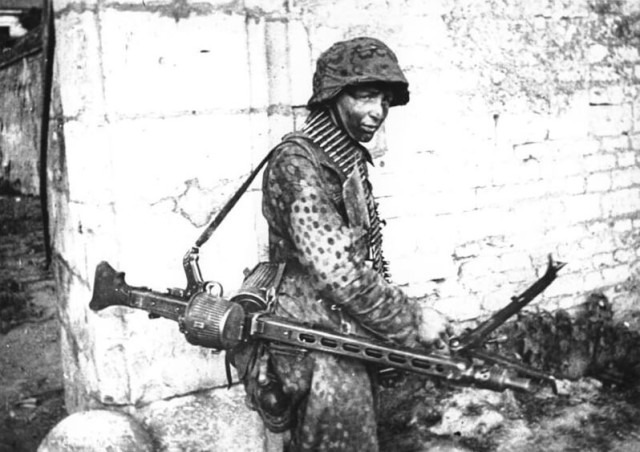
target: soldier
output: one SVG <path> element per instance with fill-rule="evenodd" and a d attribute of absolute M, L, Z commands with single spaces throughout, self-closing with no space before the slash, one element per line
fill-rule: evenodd
<path fill-rule="evenodd" d="M 381 245 L 381 225 L 368 177 L 367 163 L 372 163 L 370 153 L 359 143 L 370 141 L 385 119 L 390 107 L 406 104 L 409 100 L 408 84 L 392 51 L 378 39 L 362 37 L 334 44 L 319 57 L 313 81 L 313 94 L 308 103 L 310 113 L 301 133 L 286 136 L 266 167 L 263 183 L 263 213 L 269 225 L 270 257 L 272 261 L 287 263 L 275 307 L 275 315 L 346 333 L 393 341 L 404 346 L 416 347 L 437 341 L 445 329 L 446 323 L 441 315 L 420 305 L 390 283 Z M 253 390 L 253 404 L 272 431 L 290 430 L 289 451 L 378 451 L 372 385 L 367 365 L 359 361 L 321 353 L 271 346 L 265 352 L 269 357 L 269 374 L 281 387 L 287 400 L 286 409 L 277 403 L 260 403 L 268 396 L 257 397 Z M 252 398 L 250 382 L 246 388 Z"/>

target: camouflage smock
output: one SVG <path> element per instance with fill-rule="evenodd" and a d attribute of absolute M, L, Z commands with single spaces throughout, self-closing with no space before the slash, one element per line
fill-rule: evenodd
<path fill-rule="evenodd" d="M 263 186 L 263 213 L 269 223 L 271 260 L 287 263 L 278 295 L 276 315 L 340 331 L 341 326 L 350 321 L 352 334 L 368 335 L 372 332 L 408 346 L 416 346 L 417 307 L 400 289 L 390 284 L 366 262 L 368 251 L 366 232 L 361 225 L 355 225 L 348 215 L 353 199 L 345 199 L 344 192 L 350 175 L 342 171 L 320 146 L 302 133 L 286 138 L 276 151 L 264 173 Z M 316 352 L 297 353 L 290 350 L 271 349 L 272 361 L 286 391 L 297 405 L 295 427 L 291 433 L 290 451 L 378 451 L 372 389 L 366 365 L 359 361 Z M 365 159 L 366 149 L 351 139 L 351 151 L 356 159 Z M 347 134 L 334 125 L 337 133 Z"/>

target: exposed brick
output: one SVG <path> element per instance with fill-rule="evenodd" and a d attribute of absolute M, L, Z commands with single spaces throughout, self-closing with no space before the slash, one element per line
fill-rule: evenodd
<path fill-rule="evenodd" d="M 636 158 L 638 153 L 635 151 L 628 151 L 624 152 L 618 152 L 617 157 L 617 165 L 619 168 L 623 168 L 631 166 L 635 166 L 637 163 Z"/>
<path fill-rule="evenodd" d="M 624 150 L 629 149 L 629 140 L 627 136 L 602 137 L 599 138 L 600 142 L 600 147 L 602 151 L 609 152 L 619 152 L 620 150 Z"/>
<path fill-rule="evenodd" d="M 544 292 L 545 297 L 555 297 L 563 295 L 573 294 L 581 292 L 583 289 L 584 279 L 581 274 L 573 273 L 565 274 L 567 273 L 560 273 L 556 279 Z"/>
<path fill-rule="evenodd" d="M 587 221 L 600 217 L 602 213 L 600 206 L 600 195 L 596 194 L 581 194 L 568 197 L 562 203 L 563 207 L 564 208 L 557 212 L 558 216 L 553 219 L 554 221 L 563 220 L 570 224 L 574 224 L 578 222 Z"/>
<path fill-rule="evenodd" d="M 454 256 L 459 259 L 479 256 L 482 250 L 482 246 L 480 242 L 470 242 L 459 246 L 455 248 L 454 252 Z"/>
<path fill-rule="evenodd" d="M 490 313 L 492 313 L 502 308 L 508 304 L 511 299 L 511 297 L 518 293 L 517 289 L 515 285 L 506 285 L 497 289 L 495 287 L 489 292 L 482 293 L 482 301 L 481 305 L 484 310 Z"/>
<path fill-rule="evenodd" d="M 611 173 L 612 189 L 624 188 L 640 184 L 640 168 L 636 167 L 631 167 L 631 168 L 620 170 L 615 170 Z"/>
<path fill-rule="evenodd" d="M 612 177 L 610 172 L 601 172 L 589 174 L 586 178 L 586 192 L 597 192 L 606 191 L 610 189 L 612 185 Z"/>
<path fill-rule="evenodd" d="M 602 268 L 603 283 L 606 285 L 614 285 L 626 280 L 630 275 L 630 270 L 628 265 L 617 265 L 619 266 L 608 268 Z"/>
<path fill-rule="evenodd" d="M 623 215 L 637 211 L 640 200 L 640 188 L 629 188 L 627 189 L 623 189 L 615 192 L 607 193 L 602 195 L 602 205 L 604 215 L 612 216 Z"/>
<path fill-rule="evenodd" d="M 633 260 L 635 259 L 635 253 L 631 250 L 625 249 L 621 249 L 623 250 L 615 250 L 613 256 L 615 261 L 619 263 L 629 263 Z"/>
<path fill-rule="evenodd" d="M 590 89 L 589 103 L 592 105 L 604 105 L 621 104 L 625 102 L 626 98 L 623 87 L 619 86 L 613 86 L 605 87 L 595 86 Z"/>
<path fill-rule="evenodd" d="M 620 219 L 616 220 L 613 224 L 613 231 L 618 232 L 627 232 L 633 230 L 633 222 L 632 220 L 628 218 L 623 218 L 625 219 Z"/>
<path fill-rule="evenodd" d="M 599 269 L 603 267 L 611 267 L 615 265 L 615 261 L 612 253 L 601 253 L 595 254 L 592 258 L 592 264 L 595 269 Z"/>
<path fill-rule="evenodd" d="M 616 156 L 613 154 L 595 154 L 597 155 L 586 156 L 583 162 L 585 169 L 590 173 L 600 171 L 605 171 L 615 167 L 616 163 Z"/>
<path fill-rule="evenodd" d="M 591 138 L 575 139 L 568 140 L 566 139 L 557 141 L 559 155 L 565 158 L 574 160 L 583 156 L 590 156 L 598 153 L 600 144 L 596 139 Z"/>
<path fill-rule="evenodd" d="M 66 145 L 65 149 L 67 161 L 68 193 L 69 200 L 81 203 L 87 203 L 95 205 L 104 205 L 115 201 L 114 188 L 113 155 L 109 152 L 110 136 L 110 129 L 102 125 L 89 125 L 79 121 L 70 121 L 65 124 L 64 130 Z M 91 148 L 93 152 L 86 151 Z"/>
<path fill-rule="evenodd" d="M 489 275 L 494 275 L 501 269 L 500 264 L 500 260 L 498 256 L 486 254 L 486 255 L 478 256 L 463 263 L 460 267 L 460 274 L 463 279 L 468 280 L 479 280 L 489 278 Z"/>
<path fill-rule="evenodd" d="M 626 104 L 617 106 L 593 106 L 589 108 L 590 122 L 590 129 L 593 134 L 597 136 L 614 136 L 628 133 L 632 128 L 632 117 L 631 106 Z"/>
<path fill-rule="evenodd" d="M 584 283 L 583 290 L 587 292 L 597 290 L 603 287 L 606 283 L 604 278 L 602 272 L 598 271 L 592 271 L 594 272 L 587 273 L 583 275 Z"/>

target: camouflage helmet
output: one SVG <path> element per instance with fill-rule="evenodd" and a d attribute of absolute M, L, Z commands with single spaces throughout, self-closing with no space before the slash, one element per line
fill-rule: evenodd
<path fill-rule="evenodd" d="M 393 93 L 392 106 L 408 104 L 409 99 L 408 82 L 398 64 L 397 58 L 393 51 L 381 41 L 370 37 L 360 37 L 335 43 L 318 58 L 315 73 L 313 77 L 313 94 L 306 105 L 311 109 L 334 98 L 346 87 L 369 82 L 381 82 L 389 84 Z"/>

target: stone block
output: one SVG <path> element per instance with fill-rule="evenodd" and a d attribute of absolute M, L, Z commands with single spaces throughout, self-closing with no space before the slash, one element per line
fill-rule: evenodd
<path fill-rule="evenodd" d="M 460 277 L 464 280 L 470 280 L 482 278 L 489 273 L 494 273 L 500 269 L 500 261 L 498 256 L 494 255 L 484 254 L 484 255 L 468 260 L 461 265 L 459 271 Z"/>
<path fill-rule="evenodd" d="M 627 100 L 623 87 L 619 86 L 611 86 L 607 87 L 595 86 L 590 88 L 589 93 L 589 105 L 619 105 L 624 103 Z"/>
<path fill-rule="evenodd" d="M 163 290 L 168 287 L 184 287 L 185 279 L 182 264 L 182 257 L 203 231 L 189 222 L 168 203 L 161 203 L 151 207 L 139 204 L 118 207 L 117 215 L 118 239 L 120 251 L 120 261 L 125 271 L 141 285 L 151 286 Z M 200 251 L 200 265 L 204 278 L 220 282 L 229 291 L 238 288 L 242 280 L 242 270 L 255 266 L 259 256 L 258 241 L 260 236 L 265 234 L 266 226 L 260 220 L 260 203 L 249 195 L 245 195 Z"/>
<path fill-rule="evenodd" d="M 628 136 L 625 135 L 621 136 L 599 137 L 600 145 L 600 150 L 604 152 L 610 152 L 617 153 L 623 150 L 629 149 L 629 141 Z"/>
<path fill-rule="evenodd" d="M 291 97 L 293 105 L 305 105 L 312 94 L 312 79 L 315 69 L 315 65 L 310 53 L 311 51 L 309 44 L 309 33 L 301 20 L 289 20 L 288 25 L 289 66 L 291 87 Z"/>
<path fill-rule="evenodd" d="M 612 228 L 615 233 L 624 233 L 634 230 L 634 224 L 632 219 L 628 218 L 621 218 L 614 221 Z"/>
<path fill-rule="evenodd" d="M 611 189 L 612 185 L 612 176 L 611 172 L 603 172 L 591 173 L 585 178 L 586 182 L 586 192 L 598 192 L 607 191 Z"/>
<path fill-rule="evenodd" d="M 621 249 L 619 250 L 615 250 L 613 254 L 613 258 L 615 262 L 620 263 L 627 264 L 635 260 L 635 254 L 633 250 L 625 249 Z"/>
<path fill-rule="evenodd" d="M 602 271 L 603 280 L 604 284 L 608 286 L 612 286 L 623 282 L 627 280 L 630 276 L 630 269 L 628 265 L 623 264 L 613 267 L 603 268 Z"/>
<path fill-rule="evenodd" d="M 559 215 L 553 219 L 554 222 L 558 222 L 560 218 L 569 225 L 578 223 L 583 221 L 587 221 L 599 218 L 602 213 L 599 194 L 588 194 L 575 195 L 565 199 L 562 204 L 564 209 L 556 213 Z"/>
<path fill-rule="evenodd" d="M 251 14 L 260 16 L 265 15 L 282 15 L 287 12 L 286 3 L 284 3 L 280 0 L 243 0 L 244 8 L 246 8 Z"/>
<path fill-rule="evenodd" d="M 101 28 L 103 68 L 105 76 L 105 96 L 109 116 L 114 118 L 144 115 L 153 117 L 225 110 L 245 110 L 251 107 L 250 72 L 246 42 L 245 17 L 238 14 L 217 13 L 209 15 L 191 17 L 177 21 L 170 17 L 142 11 L 122 11 L 115 9 L 107 9 L 101 13 Z"/>
<path fill-rule="evenodd" d="M 72 238 L 65 249 L 55 247 L 67 261 L 73 266 L 74 273 L 88 283 L 93 280 L 95 266 L 102 260 L 108 260 L 114 263 L 119 253 L 119 249 L 116 231 L 116 216 L 111 205 L 98 205 L 69 202 L 68 216 L 64 221 L 66 222 L 65 233 Z"/>
<path fill-rule="evenodd" d="M 487 286 L 486 289 L 482 291 L 481 302 L 482 309 L 487 313 L 492 314 L 504 307 L 511 301 L 511 297 L 518 293 L 518 285 L 506 283 L 500 286 Z"/>
<path fill-rule="evenodd" d="M 89 123 L 74 120 L 65 123 L 64 128 L 67 176 L 70 201 L 80 203 L 88 203 L 96 205 L 106 205 L 114 201 L 114 188 L 118 185 L 114 183 L 113 164 L 114 156 L 111 151 L 111 130 L 104 124 Z"/>
<path fill-rule="evenodd" d="M 617 165 L 619 168 L 623 168 L 635 166 L 637 163 L 636 158 L 638 153 L 634 151 L 621 151 L 617 153 Z"/>
<path fill-rule="evenodd" d="M 561 139 L 574 139 L 587 137 L 589 132 L 589 119 L 588 115 L 589 93 L 585 90 L 575 92 L 569 96 L 563 96 L 557 95 L 552 98 L 552 109 L 553 115 L 549 122 L 548 139 L 554 140 Z"/>
<path fill-rule="evenodd" d="M 265 452 L 277 450 L 277 438 L 267 435 L 258 415 L 244 406 L 244 389 L 237 385 L 229 389 L 217 389 L 163 401 L 157 401 L 134 412 L 133 416 L 143 423 L 159 446 L 158 450 L 165 451 L 228 451 Z"/>
<path fill-rule="evenodd" d="M 95 8 L 100 2 L 100 0 L 54 0 L 53 3 L 54 11 L 60 15 L 60 12 L 73 11 L 89 9 Z"/>
<path fill-rule="evenodd" d="M 519 115 L 509 114 L 502 114 L 497 122 L 497 135 L 500 140 L 514 146 L 515 149 L 524 143 L 533 143 L 537 146 L 547 147 L 549 143 L 544 144 L 548 134 L 550 118 L 546 115 L 539 115 L 528 113 L 524 113 Z M 549 149 L 540 150 L 546 153 Z"/>
<path fill-rule="evenodd" d="M 253 163 L 253 140 L 260 131 L 253 132 L 251 115 L 225 113 L 200 116 L 185 116 L 162 119 L 140 119 L 114 123 L 110 129 L 111 139 L 109 152 L 113 159 L 113 172 L 118 181 L 115 197 L 118 203 L 143 203 L 152 204 L 168 198 L 177 199 L 182 196 L 189 196 L 189 189 L 193 188 L 193 193 L 202 190 L 211 203 L 221 203 L 251 170 Z M 213 206 L 201 206 L 204 211 L 210 211 Z"/>
<path fill-rule="evenodd" d="M 601 269 L 602 268 L 606 268 L 613 267 L 615 264 L 613 253 L 609 252 L 604 253 L 600 253 L 593 255 L 591 260 L 592 266 L 595 270 Z"/>
<path fill-rule="evenodd" d="M 637 211 L 640 200 L 640 188 L 628 188 L 608 193 L 602 195 L 602 204 L 603 214 L 610 217 L 632 213 Z"/>
<path fill-rule="evenodd" d="M 102 0 L 101 5 L 105 7 L 111 7 L 123 10 L 139 10 L 156 11 L 164 15 L 175 17 L 179 20 L 188 17 L 192 14 L 203 14 L 214 10 L 229 11 L 240 10 L 242 6 L 242 0 L 185 0 L 183 4 L 174 0 Z"/>
<path fill-rule="evenodd" d="M 606 136 L 626 134 L 632 129 L 632 113 L 630 104 L 623 105 L 603 106 L 593 106 L 589 107 L 589 124 L 590 132 L 596 136 Z"/>
<path fill-rule="evenodd" d="M 82 9 L 77 13 L 73 8 L 56 19 L 56 47 L 55 62 L 62 105 L 65 117 L 78 118 L 93 123 L 100 123 L 104 120 L 105 110 L 104 87 L 104 78 L 101 52 L 97 51 L 101 46 L 97 15 L 95 11 Z"/>
<path fill-rule="evenodd" d="M 594 173 L 600 171 L 607 171 L 615 168 L 616 164 L 616 156 L 613 154 L 606 154 L 600 153 L 598 154 L 585 156 L 583 161 L 584 169 L 589 173 Z"/>
<path fill-rule="evenodd" d="M 468 295 L 461 297 L 452 297 L 444 296 L 434 303 L 433 307 L 441 312 L 445 313 L 450 319 L 461 322 L 476 319 L 486 313 L 481 306 L 481 298 Z"/>
<path fill-rule="evenodd" d="M 190 345 L 179 331 L 177 323 L 165 319 L 150 320 L 145 312 L 132 310 L 128 308 L 108 308 L 98 313 L 88 313 L 89 326 L 93 335 L 92 346 L 95 351 L 91 361 L 97 381 L 89 383 L 95 388 L 95 395 L 104 405 L 147 404 L 156 400 L 187 394 L 204 388 L 223 387 L 226 383 L 224 364 L 224 355 L 214 355 L 211 350 Z"/>
<path fill-rule="evenodd" d="M 592 271 L 583 275 L 584 280 L 583 291 L 586 293 L 593 291 L 599 290 L 605 285 L 605 281 L 601 272 L 599 271 Z"/>
<path fill-rule="evenodd" d="M 75 413 L 65 418 L 50 431 L 38 447 L 38 452 L 55 452 L 64 450 L 70 452 L 98 452 L 109 451 L 130 452 L 151 452 L 155 450 L 152 438 L 146 430 L 131 417 L 121 412 L 102 410 L 93 410 Z"/>
<path fill-rule="evenodd" d="M 265 36 L 265 21 L 253 17 L 246 20 L 246 42 L 248 58 L 248 63 L 251 69 L 249 76 L 249 88 L 251 95 L 250 100 L 252 107 L 257 109 L 266 108 L 269 104 L 269 72 Z"/>
<path fill-rule="evenodd" d="M 631 167 L 626 169 L 613 171 L 611 174 L 612 184 L 613 189 L 625 188 L 637 185 L 640 185 L 640 168 L 636 167 Z"/>

